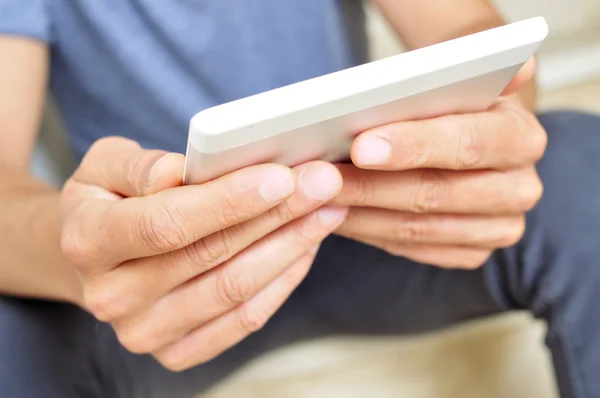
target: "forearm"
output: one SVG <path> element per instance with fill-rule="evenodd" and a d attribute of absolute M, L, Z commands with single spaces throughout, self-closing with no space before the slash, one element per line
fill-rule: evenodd
<path fill-rule="evenodd" d="M 27 175 L 14 172 L 0 166 L 0 237 L 0 254 L 0 294 L 72 302 L 77 303 L 81 302 L 81 293 L 77 275 L 61 254 L 60 245 L 60 232 L 61 228 L 59 204 L 59 194 L 56 190 L 36 181 Z"/>

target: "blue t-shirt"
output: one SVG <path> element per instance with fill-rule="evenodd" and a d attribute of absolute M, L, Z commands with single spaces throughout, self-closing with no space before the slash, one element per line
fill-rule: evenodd
<path fill-rule="evenodd" d="M 95 140 L 108 135 L 120 135 L 134 139 L 146 147 L 185 152 L 189 118 L 204 108 L 352 66 L 365 61 L 367 52 L 364 28 L 364 16 L 360 0 L 0 0 L 0 33 L 32 37 L 48 43 L 51 47 L 51 91 L 59 107 L 76 156 L 80 158 Z"/>

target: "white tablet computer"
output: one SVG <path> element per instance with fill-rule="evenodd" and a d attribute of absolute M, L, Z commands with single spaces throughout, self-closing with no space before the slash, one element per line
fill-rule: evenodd
<path fill-rule="evenodd" d="M 446 114 L 482 111 L 490 107 L 521 67 L 535 52 L 548 34 L 548 26 L 543 17 L 537 17 L 438 44 L 315 78 L 203 110 L 194 116 L 190 123 L 184 180 L 186 184 L 203 183 L 235 170 L 259 163 L 276 163 L 292 166 L 311 160 L 320 159 L 333 162 L 346 160 L 354 137 L 367 129 L 394 122 L 427 118 Z"/>

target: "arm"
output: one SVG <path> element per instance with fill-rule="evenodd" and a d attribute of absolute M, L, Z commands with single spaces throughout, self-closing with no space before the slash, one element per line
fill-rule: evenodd
<path fill-rule="evenodd" d="M 40 42 L 18 38 L 0 37 L 0 53 L 3 59 L 9 61 L 0 63 L 0 118 L 0 237 L 0 293 L 26 297 L 32 297 L 74 302 L 80 302 L 80 285 L 75 271 L 62 256 L 60 249 L 60 229 L 59 192 L 28 175 L 29 164 L 35 142 L 45 98 L 48 67 L 48 49 Z"/>
<path fill-rule="evenodd" d="M 67 301 L 80 305 L 100 320 L 111 324 L 123 346 L 134 353 L 152 355 L 168 369 L 180 371 L 210 360 L 263 326 L 305 277 L 321 242 L 343 222 L 347 209 L 325 206 L 341 191 L 341 176 L 334 166 L 325 162 L 309 162 L 291 169 L 278 164 L 263 164 L 239 170 L 202 185 L 181 186 L 185 157 L 181 154 L 144 149 L 136 142 L 120 137 L 102 138 L 93 144 L 60 193 L 30 178 L 26 172 L 43 103 L 47 70 L 47 48 L 34 42 L 0 38 L 0 53 L 11 63 L 0 66 L 0 87 L 11 88 L 0 95 L 0 189 L 0 293 Z"/>
<path fill-rule="evenodd" d="M 489 0 L 373 0 L 406 46 L 410 49 L 418 48 L 503 25 L 505 21 Z M 535 78 L 531 80 L 520 89 L 519 95 L 525 105 L 530 109 L 535 108 L 536 94 Z"/>

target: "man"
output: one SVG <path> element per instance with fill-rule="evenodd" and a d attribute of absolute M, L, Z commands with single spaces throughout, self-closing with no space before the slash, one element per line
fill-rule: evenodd
<path fill-rule="evenodd" d="M 399 334 L 430 330 L 506 310 L 528 309 L 549 323 L 548 339 L 563 397 L 600 397 L 600 386 L 595 379 L 600 366 L 599 276 L 600 196 L 600 120 L 594 116 L 569 112 L 534 117 L 534 63 L 527 65 L 488 112 L 388 125 L 359 135 L 352 150 L 353 166 L 311 162 L 291 169 L 278 165 L 256 165 L 200 186 L 180 186 L 188 119 L 205 107 L 354 65 L 366 60 L 363 13 L 359 1 L 307 0 L 267 1 L 87 0 L 0 0 L 0 188 L 0 292 L 0 382 L 3 397 L 185 397 L 202 393 L 245 362 L 279 345 L 329 334 Z M 375 0 L 407 46 L 412 49 L 502 24 L 497 12 L 486 0 Z M 58 103 L 80 164 L 60 193 L 29 176 L 27 172 L 48 84 Z"/>

